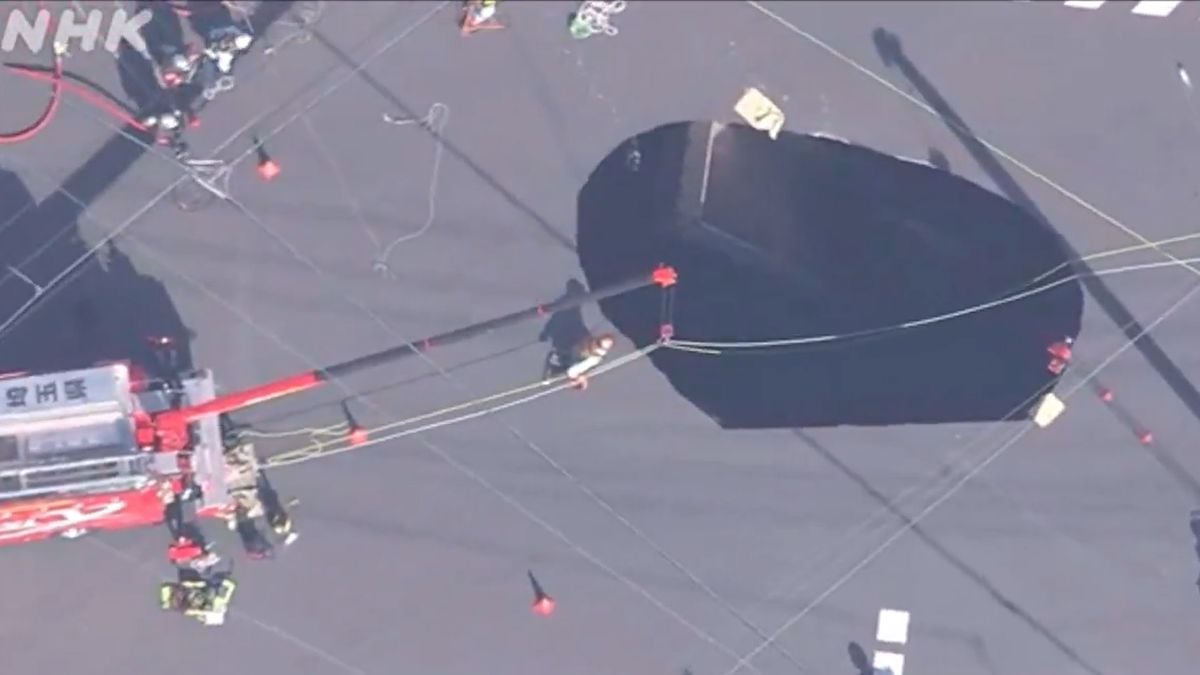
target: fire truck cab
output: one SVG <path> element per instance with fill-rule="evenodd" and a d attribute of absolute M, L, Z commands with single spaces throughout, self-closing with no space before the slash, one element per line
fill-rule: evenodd
<path fill-rule="evenodd" d="M 216 397 L 211 371 L 203 370 L 186 373 L 172 386 L 149 382 L 126 363 L 112 363 L 85 369 L 38 375 L 21 374 L 0 376 L 0 545 L 25 543 L 55 536 L 77 537 L 91 530 L 105 530 L 162 524 L 166 504 L 174 498 L 186 473 L 201 490 L 196 513 L 202 516 L 222 515 L 230 508 L 218 415 L 204 415 L 187 426 L 188 442 L 183 451 L 163 452 L 143 437 L 144 422 L 161 411 L 204 403 Z"/>

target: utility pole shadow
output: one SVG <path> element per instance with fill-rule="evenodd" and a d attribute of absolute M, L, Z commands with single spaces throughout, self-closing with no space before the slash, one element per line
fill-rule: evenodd
<path fill-rule="evenodd" d="M 899 37 L 883 28 L 877 28 L 871 36 L 884 65 L 896 69 L 915 88 L 919 95 L 934 111 L 1004 195 L 1050 229 L 1057 232 L 1046 216 L 995 156 L 980 140 L 939 91 L 920 71 L 904 52 Z M 1200 392 L 1171 358 L 1101 278 L 1094 276 L 1092 269 L 1061 234 L 1063 248 L 1070 252 L 1072 266 L 1081 283 L 1105 313 L 1109 316 L 1196 419 L 1200 422 Z M 1199 483 L 1176 458 L 1163 452 L 1156 452 L 1151 455 L 1174 477 L 1195 492 Z"/>

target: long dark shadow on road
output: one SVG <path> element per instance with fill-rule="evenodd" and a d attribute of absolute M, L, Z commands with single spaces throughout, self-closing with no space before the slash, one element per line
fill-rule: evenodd
<path fill-rule="evenodd" d="M 422 129 L 433 137 L 436 142 L 440 142 L 447 152 L 455 157 L 506 200 L 510 204 L 528 217 L 561 246 L 570 251 L 576 251 L 576 245 L 569 237 L 560 232 L 548 221 L 504 186 L 463 151 L 443 137 L 439 137 L 435 132 L 426 125 L 422 125 Z M 409 118 L 415 119 L 422 117 L 389 89 L 366 71 L 346 52 L 334 44 L 319 31 L 314 29 L 312 32 L 313 38 L 339 59 L 348 67 L 356 71 L 361 80 Z"/>
<path fill-rule="evenodd" d="M 959 558 L 930 535 L 917 523 L 900 509 L 886 496 L 879 491 L 864 477 L 842 461 L 832 452 L 802 430 L 792 429 L 793 434 L 815 451 L 877 502 L 898 518 L 923 542 L 941 558 L 981 588 L 1001 606 L 1043 637 L 1079 667 L 1095 675 L 1101 675 L 1101 671 L 1085 661 L 1081 655 L 1055 635 L 1047 627 L 995 587 L 986 577 Z"/>
<path fill-rule="evenodd" d="M 1007 197 L 1053 230 L 1053 226 L 1036 204 L 974 133 L 937 89 L 918 69 L 906 55 L 897 36 L 882 28 L 877 28 L 872 35 L 878 53 L 886 66 L 895 67 L 912 85 L 927 104 L 932 108 L 990 178 Z M 1131 341 L 1196 419 L 1200 422 L 1200 392 L 1113 292 L 1102 279 L 1093 275 L 1091 267 L 1080 259 L 1078 253 L 1063 236 L 1063 245 L 1073 255 L 1072 265 L 1083 286 Z M 1159 452 L 1153 455 L 1170 474 L 1187 474 L 1191 485 L 1197 482 L 1176 459 Z"/>
<path fill-rule="evenodd" d="M 152 147 L 150 134 L 127 125 L 115 133 L 89 158 L 66 178 L 52 194 L 40 203 L 25 217 L 43 224 L 44 228 L 51 231 L 47 239 L 51 239 L 70 230 L 85 210 L 109 189 Z M 293 3 L 289 0 L 265 3 L 249 19 L 256 33 L 260 34 L 286 13 Z M 37 301 L 25 311 L 31 311 L 42 303 Z M 96 250 L 87 255 L 95 255 Z"/>

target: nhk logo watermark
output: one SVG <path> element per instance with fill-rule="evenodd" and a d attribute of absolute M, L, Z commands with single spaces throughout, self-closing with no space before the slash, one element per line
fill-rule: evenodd
<path fill-rule="evenodd" d="M 92 52 L 103 35 L 105 50 L 116 54 L 122 41 L 126 41 L 137 51 L 145 53 L 146 45 L 140 30 L 153 19 L 151 11 L 143 10 L 131 16 L 122 7 L 109 12 L 98 9 L 82 12 L 70 9 L 55 12 L 45 9 L 30 13 L 17 8 L 9 12 L 0 37 L 0 51 L 7 52 L 14 51 L 19 40 L 31 52 L 41 52 L 45 46 L 48 37 L 52 37 L 52 44 L 68 50 L 77 45 L 81 52 Z"/>

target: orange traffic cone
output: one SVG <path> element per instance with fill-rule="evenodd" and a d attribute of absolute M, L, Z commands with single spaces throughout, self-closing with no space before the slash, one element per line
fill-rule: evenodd
<path fill-rule="evenodd" d="M 543 596 L 536 599 L 532 606 L 534 613 L 543 616 L 549 616 L 553 613 L 555 605 L 553 599 L 548 596 Z"/>
<path fill-rule="evenodd" d="M 260 177 L 265 181 L 269 181 L 273 180 L 280 174 L 281 170 L 279 166 L 267 153 L 261 141 L 255 138 L 254 142 L 256 150 L 257 160 L 257 165 L 256 170 Z"/>
<path fill-rule="evenodd" d="M 463 16 L 461 23 L 461 31 L 464 36 L 482 30 L 500 29 L 505 27 L 495 18 L 497 4 L 495 0 L 473 0 L 464 3 Z"/>
<path fill-rule="evenodd" d="M 361 445 L 367 442 L 369 438 L 369 432 L 359 424 L 349 408 L 347 401 L 342 401 L 341 406 L 346 419 L 349 430 L 348 429 L 347 437 L 351 445 Z"/>
<path fill-rule="evenodd" d="M 528 577 L 533 588 L 535 597 L 532 605 L 532 609 L 535 614 L 548 617 L 552 614 L 555 608 L 555 603 L 552 597 L 545 593 L 540 584 L 534 576 L 532 571 L 528 571 Z"/>

